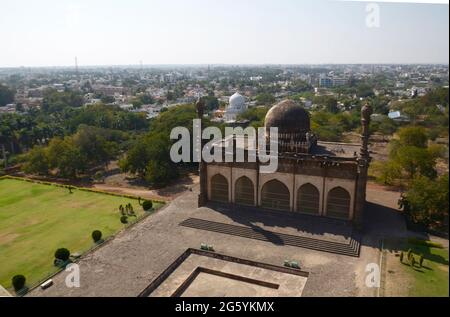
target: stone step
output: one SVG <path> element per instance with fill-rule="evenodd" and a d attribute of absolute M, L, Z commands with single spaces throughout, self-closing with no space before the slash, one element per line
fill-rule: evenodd
<path fill-rule="evenodd" d="M 179 224 L 182 226 L 202 230 L 209 231 L 263 241 L 269 242 L 277 244 L 277 243 L 319 251 L 355 257 L 359 257 L 360 245 L 359 241 L 352 236 L 348 244 L 331 241 L 317 239 L 286 234 L 263 230 L 260 230 L 247 227 L 228 224 L 193 218 L 190 218 Z M 272 236 L 271 239 L 268 235 Z"/>

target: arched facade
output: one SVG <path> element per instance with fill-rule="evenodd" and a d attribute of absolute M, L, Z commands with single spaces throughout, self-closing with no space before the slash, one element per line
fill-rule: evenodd
<path fill-rule="evenodd" d="M 320 192 L 313 184 L 308 183 L 303 185 L 298 189 L 297 196 L 296 207 L 296 211 L 302 213 L 314 215 L 321 215 L 320 204 Z"/>
<path fill-rule="evenodd" d="M 255 205 L 255 187 L 251 179 L 245 176 L 242 176 L 236 181 L 235 186 L 235 196 L 234 194 L 235 203 L 239 205 L 251 206 Z"/>
<path fill-rule="evenodd" d="M 341 187 L 336 187 L 330 190 L 327 196 L 327 216 L 335 218 L 344 219 L 350 219 L 351 213 L 351 196 L 348 191 Z"/>
<path fill-rule="evenodd" d="M 265 183 L 262 188 L 261 193 L 261 206 L 264 208 L 285 211 L 291 211 L 291 199 L 290 192 L 287 186 L 283 183 L 278 180 L 274 179 Z"/>
<path fill-rule="evenodd" d="M 271 174 L 261 173 L 254 169 L 216 165 L 208 165 L 207 172 L 207 197 L 209 201 L 234 204 L 238 206 L 252 206 L 281 211 L 335 218 L 345 220 L 353 220 L 355 211 L 355 182 L 349 179 L 342 179 L 300 174 L 293 174 L 276 172 Z"/>
<path fill-rule="evenodd" d="M 215 174 L 211 179 L 211 195 L 210 199 L 213 201 L 218 202 L 229 202 L 229 186 L 228 181 L 224 176 L 220 174 Z"/>

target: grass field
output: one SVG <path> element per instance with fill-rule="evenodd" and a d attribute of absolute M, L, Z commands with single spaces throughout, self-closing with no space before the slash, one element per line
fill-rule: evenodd
<path fill-rule="evenodd" d="M 395 295 L 400 296 L 423 297 L 445 297 L 449 296 L 449 249 L 443 248 L 444 249 L 427 246 L 419 245 L 409 242 L 405 239 L 395 240 L 386 241 L 386 247 L 397 252 L 403 251 L 405 256 L 402 264 L 398 257 L 391 256 L 389 270 L 398 271 L 398 274 L 388 275 L 391 286 L 395 284 L 398 289 Z M 422 267 L 416 264 L 413 268 L 406 258 L 406 253 L 410 248 L 417 262 L 422 253 L 425 259 Z"/>
<path fill-rule="evenodd" d="M 9 179 L 0 179 L 0 284 L 9 290 L 11 286 L 11 278 L 17 274 L 22 274 L 26 277 L 28 286 L 32 286 L 57 270 L 53 265 L 54 253 L 56 249 L 63 247 L 69 249 L 72 253 L 82 253 L 94 246 L 91 236 L 92 231 L 97 230 L 103 231 L 103 240 L 114 234 L 124 227 L 120 220 L 119 205 L 132 204 L 138 218 L 145 214 L 137 200 L 73 189 L 72 195 L 64 188 Z M 161 204 L 154 204 L 155 208 L 160 208 Z M 134 222 L 134 217 L 129 219 Z"/>
<path fill-rule="evenodd" d="M 438 296 L 442 296 L 449 297 L 449 277 L 448 272 L 449 262 L 449 254 L 448 249 L 443 249 L 433 248 L 408 244 L 405 249 L 411 248 L 414 254 L 417 255 L 423 254 L 425 259 L 424 263 L 422 268 L 406 266 L 406 268 L 414 280 L 413 287 L 410 289 L 409 296 L 421 297 Z"/>

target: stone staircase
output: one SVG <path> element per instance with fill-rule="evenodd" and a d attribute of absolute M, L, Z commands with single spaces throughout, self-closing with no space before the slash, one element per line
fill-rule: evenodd
<path fill-rule="evenodd" d="M 360 251 L 360 245 L 359 238 L 355 238 L 353 234 L 349 242 L 350 243 L 343 243 L 293 235 L 274 232 L 258 228 L 253 228 L 228 224 L 194 218 L 190 218 L 180 223 L 180 226 L 219 233 L 263 241 L 270 242 L 276 244 L 286 245 L 314 250 L 319 251 L 354 257 L 359 257 Z"/>

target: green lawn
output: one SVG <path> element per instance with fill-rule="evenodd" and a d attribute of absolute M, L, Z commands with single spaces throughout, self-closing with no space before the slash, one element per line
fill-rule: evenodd
<path fill-rule="evenodd" d="M 138 217 L 143 216 L 144 212 L 136 200 L 86 191 L 74 190 L 72 195 L 67 189 L 54 186 L 38 184 L 18 180 L 6 179 L 0 179 L 0 284 L 7 288 L 11 288 L 11 278 L 17 274 L 22 274 L 26 277 L 28 286 L 32 286 L 57 270 L 53 265 L 54 253 L 57 248 L 65 247 L 73 253 L 82 253 L 94 246 L 91 236 L 92 231 L 97 230 L 102 231 L 104 239 L 114 234 L 124 226 L 120 221 L 119 205 L 132 204 Z M 157 203 L 155 209 L 161 206 Z"/>
<path fill-rule="evenodd" d="M 449 255 L 448 249 L 443 249 L 433 248 L 408 244 L 407 248 L 411 248 L 416 256 L 417 255 L 423 254 L 425 259 L 422 268 L 418 267 L 413 267 L 407 266 L 408 273 L 414 278 L 414 284 L 410 291 L 409 295 L 417 297 L 426 297 L 449 296 L 449 277 L 448 273 Z"/>
<path fill-rule="evenodd" d="M 420 245 L 414 244 L 406 240 L 402 240 L 394 242 L 392 240 L 389 244 L 395 249 L 404 252 L 404 258 L 402 266 L 401 264 L 402 269 L 407 275 L 411 285 L 408 285 L 408 296 L 415 297 L 445 297 L 449 296 L 449 274 L 448 270 L 449 266 L 449 250 L 444 248 L 444 249 Z M 408 262 L 407 257 L 407 252 L 410 248 L 415 256 L 415 260 L 418 261 L 421 254 L 423 254 L 425 259 L 422 267 L 416 264 L 413 268 Z"/>

